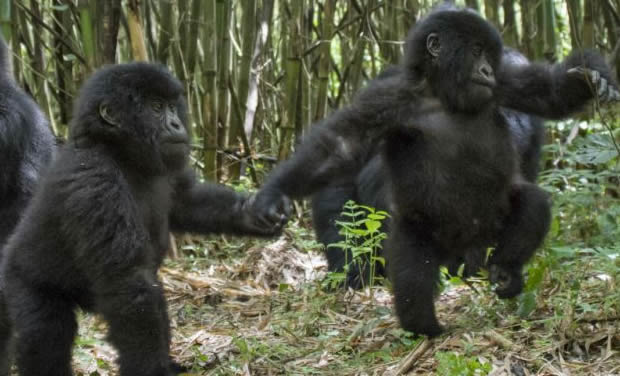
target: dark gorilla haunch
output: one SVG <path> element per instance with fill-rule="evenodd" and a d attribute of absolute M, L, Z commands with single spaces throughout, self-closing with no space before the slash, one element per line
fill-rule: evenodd
<path fill-rule="evenodd" d="M 170 328 L 163 291 L 156 273 L 169 246 L 169 231 L 204 233 L 224 233 L 269 236 L 279 232 L 285 218 L 280 210 L 285 202 L 277 200 L 262 213 L 251 213 L 247 197 L 223 186 L 197 182 L 188 163 L 190 140 L 182 85 L 163 66 L 141 63 L 107 67 L 94 74 L 83 87 L 78 98 L 68 141 L 59 154 L 6 248 L 2 290 L 5 301 L 0 306 L 9 313 L 1 318 L 5 326 L 10 322 L 15 333 L 17 364 L 21 375 L 71 375 L 71 349 L 77 329 L 75 311 L 77 307 L 101 314 L 109 326 L 108 338 L 119 352 L 120 374 L 126 376 L 176 375 L 179 369 L 169 358 Z M 0 354 L 6 366 L 8 337 L 4 336 L 0 345 Z"/>
<path fill-rule="evenodd" d="M 34 102 L 22 89 L 18 87 L 12 75 L 10 59 L 10 52 L 4 40 L 0 36 L 0 250 L 17 224 L 27 204 L 33 195 L 41 174 L 51 161 L 55 148 L 55 142 L 47 120 L 40 109 Z"/>
<path fill-rule="evenodd" d="M 549 195 L 523 177 L 517 151 L 501 108 L 509 108 L 532 115 L 557 119 L 580 109 L 598 93 L 600 100 L 617 100 L 620 96 L 602 57 L 593 51 L 577 51 L 560 64 L 502 64 L 502 46 L 500 34 L 479 15 L 469 10 L 441 9 L 431 13 L 413 27 L 406 41 L 405 57 L 400 67 L 404 74 L 371 82 L 352 103 L 314 126 L 292 158 L 276 168 L 257 197 L 255 204 L 259 208 L 269 208 L 283 194 L 298 198 L 313 194 L 338 179 L 359 173 L 380 144 L 387 181 L 386 190 L 392 214 L 390 233 L 385 246 L 388 276 L 393 284 L 396 311 L 403 328 L 420 334 L 437 335 L 443 331 L 435 315 L 434 298 L 440 265 L 451 263 L 484 248 L 494 246 L 495 250 L 488 264 L 491 280 L 499 285 L 495 292 L 503 299 L 517 295 L 523 287 L 522 267 L 531 257 L 544 238 L 550 221 Z"/>

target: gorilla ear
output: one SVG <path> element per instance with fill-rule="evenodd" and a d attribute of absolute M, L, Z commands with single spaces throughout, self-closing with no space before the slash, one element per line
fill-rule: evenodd
<path fill-rule="evenodd" d="M 440 41 L 438 35 L 435 33 L 430 33 L 427 37 L 427 41 L 426 43 L 428 52 L 434 57 L 438 57 L 439 55 L 440 50 L 441 46 L 440 45 Z"/>
<path fill-rule="evenodd" d="M 99 113 L 102 119 L 107 123 L 112 126 L 118 126 L 121 124 L 120 123 L 110 112 L 108 105 L 104 103 L 101 103 L 99 107 Z"/>

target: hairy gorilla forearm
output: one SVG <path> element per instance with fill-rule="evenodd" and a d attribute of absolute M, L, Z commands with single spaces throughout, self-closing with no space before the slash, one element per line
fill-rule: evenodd
<path fill-rule="evenodd" d="M 335 112 L 330 116 L 311 126 L 310 130 L 291 158 L 279 164 L 269 176 L 263 188 L 264 191 L 280 192 L 293 198 L 302 198 L 311 195 L 334 179 L 349 175 L 355 176 L 367 161 L 368 155 L 381 138 L 383 133 L 392 126 L 399 124 L 399 108 L 403 107 L 396 94 L 397 88 L 391 80 L 374 81 L 359 94 L 351 105 Z"/>
<path fill-rule="evenodd" d="M 302 198 L 311 194 L 335 177 L 349 172 L 354 174 L 355 156 L 362 151 L 359 147 L 360 143 L 340 137 L 333 117 L 320 124 L 316 125 L 304 140 L 290 159 L 283 162 L 271 173 L 268 180 L 263 189 L 271 189 L 279 191 L 293 198 Z"/>
<path fill-rule="evenodd" d="M 169 216 L 171 232 L 189 232 L 199 234 L 223 233 L 235 235 L 245 235 L 267 237 L 272 236 L 280 231 L 286 220 L 286 216 L 279 208 L 285 204 L 276 199 L 274 206 L 265 210 L 265 214 L 257 214 L 250 204 L 251 200 L 249 194 L 239 193 L 223 185 L 214 183 L 198 183 L 192 171 L 188 170 L 176 178 L 175 189 L 172 206 Z"/>
<path fill-rule="evenodd" d="M 175 232 L 188 232 L 204 234 L 213 233 L 226 233 L 239 234 L 244 232 L 239 227 L 239 219 L 242 207 L 246 197 L 222 185 L 210 183 L 198 183 L 192 171 L 185 171 L 181 177 L 177 179 L 173 205 L 170 215 L 170 222 L 171 230 Z"/>
<path fill-rule="evenodd" d="M 608 84 L 614 84 L 614 81 L 604 60 L 600 54 L 588 50 L 573 53 L 563 62 L 552 65 L 539 64 L 519 65 L 507 64 L 500 69 L 496 91 L 496 97 L 500 100 L 500 105 L 527 113 L 553 119 L 561 119 L 581 110 L 593 98 L 597 95 L 597 89 L 603 89 L 598 95 L 602 100 L 609 99 L 607 90 L 613 90 Z M 606 81 L 605 87 L 601 88 L 600 82 L 591 82 L 591 77 L 578 72 L 568 72 L 573 68 L 582 67 L 600 73 L 600 78 Z"/>

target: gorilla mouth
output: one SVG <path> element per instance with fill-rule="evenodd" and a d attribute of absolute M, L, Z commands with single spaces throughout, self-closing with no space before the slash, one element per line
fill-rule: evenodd
<path fill-rule="evenodd" d="M 496 83 L 494 79 L 486 79 L 474 77 L 474 78 L 471 79 L 471 82 L 478 85 L 483 86 L 490 88 L 494 88 L 496 85 Z"/>
<path fill-rule="evenodd" d="M 188 140 L 183 140 L 177 139 L 179 140 L 167 140 L 162 143 L 162 151 L 166 154 L 174 155 L 175 154 L 184 154 L 188 153 L 190 149 L 190 145 Z"/>
<path fill-rule="evenodd" d="M 188 145 L 190 140 L 186 137 L 182 136 L 170 136 L 165 138 L 162 142 L 162 144 L 174 146 L 177 146 L 181 144 Z"/>

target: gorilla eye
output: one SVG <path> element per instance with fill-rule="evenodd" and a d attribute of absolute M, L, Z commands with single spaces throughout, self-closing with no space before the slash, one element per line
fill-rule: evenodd
<path fill-rule="evenodd" d="M 162 102 L 158 100 L 154 100 L 152 103 L 152 107 L 155 112 L 161 112 L 163 109 L 163 104 Z"/>

